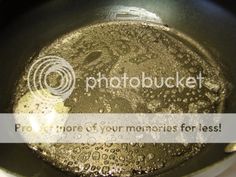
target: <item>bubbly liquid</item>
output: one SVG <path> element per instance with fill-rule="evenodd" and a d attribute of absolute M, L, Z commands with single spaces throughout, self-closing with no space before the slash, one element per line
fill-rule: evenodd
<path fill-rule="evenodd" d="M 138 22 L 107 22 L 81 28 L 63 36 L 42 49 L 37 57 L 33 58 L 33 62 L 39 57 L 50 55 L 55 55 L 65 58 L 74 68 L 76 75 L 76 81 L 77 85 L 71 96 L 63 103 L 71 110 L 68 112 L 115 113 L 113 112 L 134 113 L 140 112 L 147 113 L 154 113 L 158 112 L 167 113 L 185 113 L 222 112 L 226 91 L 226 84 L 219 66 L 199 47 L 182 35 L 172 29 L 154 24 Z M 28 145 L 33 149 L 39 153 L 44 159 L 63 170 L 86 176 L 106 175 L 125 176 L 154 172 L 159 172 L 168 169 L 185 161 L 196 155 L 205 146 L 202 144 L 142 144 L 34 144 Z M 157 77 L 161 76 L 165 77 L 174 76 L 177 70 L 181 76 L 191 76 L 195 77 L 200 71 L 205 77 L 202 89 L 194 88 L 195 89 L 185 88 L 180 89 L 174 88 L 162 88 L 158 89 L 146 88 L 140 88 L 136 89 L 128 88 L 122 88 L 118 89 L 110 88 L 96 88 L 85 93 L 85 78 L 93 76 L 97 78 L 97 73 L 102 73 L 109 77 L 118 76 L 123 73 L 127 73 L 131 76 L 138 76 L 141 72 L 145 72 L 150 76 Z M 44 108 L 42 106 L 37 108 L 28 101 L 19 102 L 20 99 L 25 96 L 28 91 L 25 78 L 28 68 L 20 81 L 17 88 L 16 103 L 15 107 L 19 107 L 18 103 L 23 104 L 20 106 L 23 112 L 42 112 Z M 51 79 L 57 81 L 56 77 Z"/>

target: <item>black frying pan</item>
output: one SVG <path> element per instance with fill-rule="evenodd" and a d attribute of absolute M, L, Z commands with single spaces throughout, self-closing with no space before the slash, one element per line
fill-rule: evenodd
<path fill-rule="evenodd" d="M 186 34 L 202 44 L 207 49 L 219 58 L 219 61 L 225 69 L 229 81 L 236 86 L 236 60 L 235 56 L 236 36 L 236 17 L 233 13 L 234 8 L 229 11 L 223 6 L 211 1 L 179 0 L 180 1 L 168 0 L 161 0 L 157 1 L 151 0 L 96 0 L 79 0 L 75 1 L 69 0 L 56 0 L 52 1 L 45 1 L 26 3 L 22 2 L 18 2 L 19 8 L 14 12 L 10 3 L 0 1 L 1 11 L 0 54 L 0 81 L 1 85 L 0 104 L 0 112 L 12 112 L 12 98 L 16 81 L 17 81 L 27 61 L 35 52 L 61 35 L 72 30 L 91 23 L 100 22 L 109 19 L 110 10 L 116 5 L 139 7 L 143 8 L 158 15 L 162 19 L 163 23 Z M 26 145 L 20 144 L 0 144 L 0 168 L 3 168 L 19 176 L 24 176 L 29 177 L 33 176 L 42 177 L 64 177 L 70 175 L 60 171 L 54 167 L 43 161 L 30 151 Z M 225 144 L 210 144 L 206 149 L 199 154 L 185 163 L 159 175 L 171 177 L 172 176 L 214 176 L 220 173 L 236 160 L 236 155 L 228 154 L 224 152 Z M 225 112 L 236 112 L 236 93 L 233 88 L 230 98 L 227 100 Z M 156 174 L 152 174 L 148 176 L 156 176 Z"/>

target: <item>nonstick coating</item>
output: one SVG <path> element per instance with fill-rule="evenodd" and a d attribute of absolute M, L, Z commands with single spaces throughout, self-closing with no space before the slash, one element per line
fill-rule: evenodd
<path fill-rule="evenodd" d="M 169 0 L 161 0 L 157 1 L 147 0 L 118 0 L 101 0 L 97 1 L 87 0 L 79 0 L 75 1 L 69 0 L 49 1 L 43 4 L 22 16 L 1 29 L 0 38 L 0 75 L 1 91 L 0 98 L 1 102 L 0 109 L 1 112 L 12 112 L 11 107 L 15 85 L 30 57 L 41 48 L 55 39 L 59 36 L 67 32 L 88 24 L 109 20 L 110 9 L 116 6 L 127 6 L 143 8 L 151 12 L 155 13 L 161 18 L 163 23 L 186 34 L 202 44 L 205 48 L 211 52 L 222 65 L 225 71 L 227 79 L 232 83 L 232 86 L 236 85 L 236 59 L 235 57 L 236 35 L 235 31 L 236 27 L 236 17 L 226 10 L 210 1 L 180 0 L 179 1 Z M 40 159 L 28 149 L 27 145 L 21 144 L 0 144 L 0 168 L 4 168 L 10 171 L 23 176 L 54 177 L 70 176 L 53 167 Z M 161 174 L 161 176 L 183 176 L 197 171 L 207 166 L 213 166 L 200 172 L 208 173 L 207 177 L 220 172 L 236 159 L 235 155 L 224 154 L 224 150 L 225 144 L 209 144 L 207 148 L 198 155 L 181 165 L 168 172 Z M 233 87 L 232 92 L 226 104 L 225 112 L 236 112 L 236 93 Z M 211 165 L 222 160 L 225 159 L 223 164 L 219 168 Z"/>

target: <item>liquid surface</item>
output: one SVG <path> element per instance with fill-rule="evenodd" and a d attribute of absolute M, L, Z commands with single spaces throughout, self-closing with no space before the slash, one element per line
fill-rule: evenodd
<path fill-rule="evenodd" d="M 61 112 L 82 113 L 115 113 L 131 113 L 135 112 L 152 113 L 160 112 L 165 113 L 213 113 L 222 111 L 226 93 L 225 81 L 221 73 L 219 66 L 200 48 L 190 41 L 186 41 L 184 36 L 171 29 L 159 25 L 137 22 L 107 22 L 81 28 L 63 36 L 41 50 L 38 56 L 33 58 L 32 62 L 43 56 L 54 55 L 64 58 L 72 65 L 76 75 L 76 86 L 72 94 L 61 106 Z M 37 152 L 45 159 L 60 169 L 85 176 L 107 175 L 124 176 L 154 172 L 160 172 L 182 163 L 199 153 L 203 148 L 204 144 L 32 144 L 28 145 Z M 161 76 L 165 77 L 174 76 L 176 72 L 183 76 L 196 76 L 200 71 L 205 78 L 202 89 L 194 88 L 185 88 L 181 89 L 173 88 L 162 88 L 158 89 L 146 88 L 123 88 L 119 89 L 109 88 L 96 88 L 85 93 L 85 81 L 86 77 L 96 77 L 99 72 L 105 74 L 110 77 L 119 76 L 123 73 L 127 73 L 131 76 L 140 75 L 141 71 L 155 77 Z M 27 69 L 18 85 L 15 106 L 15 112 L 34 112 L 38 113 L 53 108 L 38 101 L 35 101 L 33 97 L 29 96 L 26 82 Z M 56 77 L 52 76 L 52 81 L 58 82 Z"/>

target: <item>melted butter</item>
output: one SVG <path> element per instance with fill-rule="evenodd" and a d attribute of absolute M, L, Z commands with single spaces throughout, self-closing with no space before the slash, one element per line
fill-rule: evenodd
<path fill-rule="evenodd" d="M 212 112 L 219 112 L 223 110 L 223 103 L 225 99 L 226 87 L 225 81 L 217 64 L 197 46 L 186 41 L 184 36 L 182 36 L 173 30 L 165 27 L 154 24 L 135 22 L 107 22 L 78 29 L 59 38 L 41 50 L 38 57 L 50 55 L 56 55 L 65 58 L 74 68 L 76 75 L 77 86 L 70 97 L 63 103 L 56 105 L 41 104 L 35 100 L 29 95 L 25 79 L 21 80 L 18 86 L 18 95 L 16 95 L 16 112 L 42 112 L 49 109 L 55 109 L 60 112 L 90 112 L 94 113 L 98 112 L 102 113 L 111 112 L 142 112 L 146 113 L 165 112 L 171 113 Z M 29 146 L 47 161 L 63 170 L 84 176 L 108 175 L 123 176 L 130 176 L 137 174 L 156 172 L 171 168 L 191 158 L 200 152 L 204 146 L 203 144 L 43 144 L 39 145 L 35 144 Z M 87 76 L 95 76 L 99 72 L 106 74 L 111 77 L 120 75 L 120 73 L 125 72 L 131 76 L 140 74 L 140 72 L 145 72 L 152 76 L 168 76 L 173 75 L 177 70 L 182 76 L 193 75 L 200 71 L 203 73 L 206 79 L 202 89 L 170 89 L 164 88 L 155 90 L 151 89 L 131 89 L 127 88 L 117 89 L 108 88 L 104 89 L 97 88 L 86 93 L 84 90 L 84 81 Z"/>

